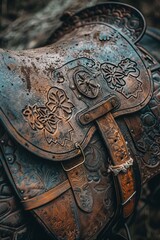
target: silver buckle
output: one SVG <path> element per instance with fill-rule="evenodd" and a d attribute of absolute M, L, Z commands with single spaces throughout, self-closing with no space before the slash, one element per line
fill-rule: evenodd
<path fill-rule="evenodd" d="M 83 160 L 82 161 L 70 168 L 66 168 L 64 165 L 66 164 L 62 163 L 61 164 L 64 171 L 68 172 L 83 164 L 85 161 L 85 155 L 83 150 L 80 144 L 79 143 L 75 143 L 75 147 L 80 150 L 81 154 L 82 152 Z"/>

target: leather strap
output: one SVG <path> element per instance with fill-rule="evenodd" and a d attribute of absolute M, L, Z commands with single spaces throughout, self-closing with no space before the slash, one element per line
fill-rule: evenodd
<path fill-rule="evenodd" d="M 31 210 L 39 207 L 46 204 L 47 203 L 55 199 L 65 192 L 70 188 L 71 188 L 70 184 L 68 180 L 66 180 L 54 188 L 40 195 L 30 199 L 21 201 L 25 210 Z"/>
<path fill-rule="evenodd" d="M 74 196 L 78 205 L 80 209 L 88 213 L 92 212 L 93 206 L 93 199 L 92 192 L 87 180 L 86 171 L 83 162 L 85 161 L 85 157 L 83 153 L 83 151 L 79 158 L 74 160 L 76 161 L 70 161 L 62 163 L 63 168 L 66 172 L 73 191 Z"/>
<path fill-rule="evenodd" d="M 127 147 L 127 144 L 112 114 L 111 115 L 111 110 L 115 109 L 119 104 L 118 100 L 115 96 L 111 96 L 110 98 L 102 102 L 97 106 L 88 109 L 82 113 L 79 117 L 81 124 L 85 125 L 93 121 L 95 121 L 111 156 L 111 162 L 109 167 L 109 171 L 113 173 L 115 184 L 117 201 L 118 209 L 120 204 L 121 205 L 124 218 L 128 218 L 133 212 L 135 205 L 135 195 L 136 191 L 135 183 L 134 174 L 132 166 L 133 164 L 133 160 L 131 157 Z"/>
<path fill-rule="evenodd" d="M 120 203 L 122 207 L 123 217 L 126 218 L 130 216 L 133 212 L 135 204 L 135 192 L 136 194 L 135 186 L 134 182 L 135 182 L 133 170 L 132 166 L 133 164 L 133 159 L 132 159 L 128 150 L 127 145 L 121 132 L 111 113 L 107 113 L 105 116 L 98 119 L 96 121 L 97 124 L 105 143 L 107 146 L 110 153 L 112 164 L 109 168 L 109 171 L 112 171 L 116 182 L 118 182 L 118 190 L 117 190 L 120 194 L 121 198 L 119 203 Z"/>

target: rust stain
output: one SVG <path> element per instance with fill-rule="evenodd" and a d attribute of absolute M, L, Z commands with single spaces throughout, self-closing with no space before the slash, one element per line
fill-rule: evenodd
<path fill-rule="evenodd" d="M 21 71 L 25 78 L 27 84 L 27 88 L 30 93 L 31 87 L 30 74 L 30 68 L 25 66 L 26 67 L 22 66 L 21 67 Z"/>
<path fill-rule="evenodd" d="M 9 71 L 13 71 L 18 67 L 14 64 L 7 64 L 7 67 Z"/>

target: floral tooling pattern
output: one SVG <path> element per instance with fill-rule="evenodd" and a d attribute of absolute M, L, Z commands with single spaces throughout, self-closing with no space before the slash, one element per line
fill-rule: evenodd
<path fill-rule="evenodd" d="M 111 63 L 106 62 L 106 63 L 101 64 L 101 71 L 105 80 L 106 80 L 109 87 L 111 89 L 121 93 L 122 94 L 127 98 L 131 97 L 131 96 L 136 98 L 138 93 L 142 91 L 141 85 L 142 83 L 137 79 L 140 74 L 139 70 L 138 70 L 136 62 L 133 61 L 127 58 L 123 60 L 117 65 L 117 66 Z"/>
<path fill-rule="evenodd" d="M 23 115 L 30 125 L 33 130 L 43 130 L 47 141 L 49 143 L 53 142 L 54 143 L 58 143 L 62 145 L 62 146 L 65 145 L 65 141 L 67 140 L 71 140 L 70 132 L 72 131 L 72 128 L 68 121 L 71 118 L 73 105 L 63 90 L 56 87 L 52 87 L 49 91 L 47 97 L 47 102 L 44 106 L 32 105 L 34 106 L 28 105 L 27 105 L 23 111 Z M 61 135 L 59 129 L 62 129 L 60 128 L 65 129 Z M 62 127 L 65 125 L 65 128 Z"/>

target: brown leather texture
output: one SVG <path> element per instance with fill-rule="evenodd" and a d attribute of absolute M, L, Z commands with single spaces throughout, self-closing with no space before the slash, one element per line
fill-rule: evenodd
<path fill-rule="evenodd" d="M 82 127 L 78 120 L 78 115 L 107 99 L 111 96 L 115 95 L 120 104 L 113 110 L 115 117 L 137 111 L 144 107 L 151 98 L 152 88 L 151 74 L 149 69 L 145 62 L 141 53 L 134 43 L 128 39 L 128 34 L 122 34 L 122 29 L 113 24 L 109 24 L 98 19 L 87 24 L 81 24 L 81 16 L 77 15 L 77 19 L 79 18 L 80 26 L 75 26 L 69 33 L 64 35 L 53 45 L 39 49 L 17 52 L 8 51 L 6 52 L 1 50 L 0 59 L 1 88 L 3 92 L 0 96 L 0 117 L 2 121 L 6 126 L 11 135 L 26 148 L 41 157 L 52 160 L 60 161 L 69 159 L 77 156 L 79 152 L 76 147 L 77 142 L 84 149 L 87 145 L 95 130 L 93 123 Z M 135 34 L 141 30 L 141 35 L 144 30 L 143 19 L 136 10 L 130 8 L 131 12 L 127 20 L 128 24 L 136 18 L 138 27 L 134 29 L 127 28 L 128 32 L 133 31 Z M 112 7 L 110 10 L 117 7 L 117 12 L 122 5 L 106 5 L 99 6 L 100 13 L 99 18 L 103 17 L 107 8 Z M 127 17 L 123 11 L 121 21 Z M 88 21 L 90 18 L 90 12 L 92 9 L 88 11 Z M 128 13 L 128 8 L 124 6 L 124 10 Z M 137 14 L 139 18 L 133 16 Z M 139 29 L 139 25 L 143 27 Z"/>
<path fill-rule="evenodd" d="M 0 158 L 5 172 L 22 209 L 46 231 L 46 235 L 49 239 L 66 240 L 91 240 L 98 239 L 103 240 L 112 235 L 112 227 L 122 225 L 134 212 L 142 185 L 152 177 L 160 172 L 159 163 L 159 83 L 160 75 L 158 62 L 141 47 L 137 45 L 145 30 L 145 21 L 141 14 L 135 9 L 124 4 L 108 3 L 84 10 L 67 19 L 66 23 L 55 32 L 55 44 L 39 49 L 18 52 L 1 50 L 0 55 Z"/>
<path fill-rule="evenodd" d="M 97 120 L 97 124 L 103 138 L 105 142 L 111 157 L 111 163 L 114 164 L 109 166 L 109 170 L 114 173 L 113 174 L 115 178 L 115 183 L 119 186 L 117 194 L 121 197 L 121 199 L 119 203 L 117 203 L 119 208 L 122 207 L 122 209 L 123 217 L 126 218 L 130 216 L 133 212 L 135 207 L 135 197 L 136 191 L 135 186 L 135 182 L 133 170 L 131 167 L 133 166 L 133 160 L 128 150 L 125 140 L 122 135 L 120 130 L 113 117 L 109 112 L 106 116 Z"/>
<path fill-rule="evenodd" d="M 90 206 L 90 202 L 88 198 L 88 190 L 87 186 L 81 187 L 81 175 L 78 175 L 77 184 L 77 188 L 72 191 L 71 186 L 68 190 L 64 191 L 54 199 L 48 198 L 47 202 L 45 201 L 31 210 L 34 216 L 47 230 L 51 238 L 56 237 L 56 239 L 60 239 L 65 236 L 66 239 L 74 239 L 78 238 L 83 239 L 94 239 L 98 234 L 111 220 L 113 218 L 116 207 L 116 202 L 114 190 L 114 184 L 112 180 L 112 174 L 107 172 L 108 170 L 106 159 L 107 155 L 109 157 L 105 147 L 98 133 L 93 135 L 93 137 L 90 143 L 84 152 L 86 157 L 84 165 L 85 173 L 91 193 L 90 198 L 93 203 L 92 209 Z M 12 172 L 12 182 L 15 187 L 16 184 L 17 193 L 23 204 L 25 202 L 24 209 L 29 201 L 43 198 L 43 196 L 55 191 L 58 186 L 60 191 L 61 184 L 67 180 L 66 174 L 62 167 L 61 163 L 57 162 L 45 161 L 42 159 L 29 152 L 19 145 L 12 142 L 5 133 L 1 139 L 1 146 L 3 153 L 2 161 L 4 165 L 6 172 L 10 174 L 8 171 Z M 74 196 L 74 191 L 76 191 L 83 205 L 83 209 L 80 209 Z M 91 211 L 85 211 L 87 206 Z M 76 168 L 74 173 L 76 176 Z"/>

